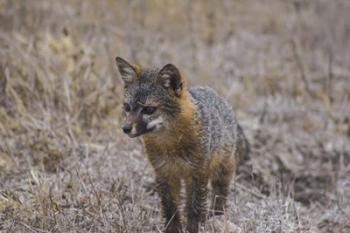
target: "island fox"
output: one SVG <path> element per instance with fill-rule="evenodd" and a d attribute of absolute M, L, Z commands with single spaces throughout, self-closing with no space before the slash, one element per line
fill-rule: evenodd
<path fill-rule="evenodd" d="M 124 120 L 123 131 L 131 138 L 142 135 L 148 159 L 155 171 L 157 188 L 161 201 L 163 214 L 166 220 L 165 227 L 165 233 L 176 233 L 183 232 L 179 210 L 179 201 L 181 182 L 184 181 L 187 199 L 185 207 L 187 218 L 187 225 L 186 230 L 191 233 L 198 233 L 199 223 L 206 219 L 206 206 L 207 188 L 209 181 L 212 188 L 212 209 L 215 214 L 223 213 L 230 183 L 239 162 L 247 157 L 249 152 L 249 144 L 240 126 L 237 122 L 232 108 L 225 100 L 218 96 L 214 90 L 208 87 L 194 87 L 188 89 L 186 81 L 174 65 L 168 64 L 161 69 L 144 69 L 137 65 L 133 65 L 117 56 L 116 63 L 124 84 L 124 99 L 123 110 Z"/>

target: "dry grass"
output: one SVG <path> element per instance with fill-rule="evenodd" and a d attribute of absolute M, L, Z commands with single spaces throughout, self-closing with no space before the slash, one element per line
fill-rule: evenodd
<path fill-rule="evenodd" d="M 152 171 L 145 158 L 140 141 L 127 138 L 119 131 L 121 86 L 114 65 L 114 57 L 117 55 L 146 64 L 161 65 L 171 62 L 179 66 L 192 84 L 211 85 L 232 103 L 252 145 L 251 159 L 241 168 L 233 185 L 227 215 L 220 219 L 211 219 L 203 228 L 203 232 L 249 232 L 350 232 L 350 23 L 348 15 L 350 2 L 346 0 L 319 0 L 301 1 L 266 0 L 204 1 L 120 1 L 102 0 L 20 1 L 0 0 L 0 232 L 161 232 L 162 226 L 158 198 L 152 190 Z"/>

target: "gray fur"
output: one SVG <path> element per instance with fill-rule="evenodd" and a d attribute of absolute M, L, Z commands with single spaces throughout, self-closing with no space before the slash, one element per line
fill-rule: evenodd
<path fill-rule="evenodd" d="M 201 141 L 206 150 L 208 158 L 213 152 L 227 151 L 236 154 L 238 145 L 239 142 L 246 143 L 245 137 L 237 122 L 236 118 L 231 106 L 212 89 L 208 87 L 194 87 L 189 90 L 192 97 L 192 100 L 197 108 L 198 117 L 202 123 L 203 129 Z"/>

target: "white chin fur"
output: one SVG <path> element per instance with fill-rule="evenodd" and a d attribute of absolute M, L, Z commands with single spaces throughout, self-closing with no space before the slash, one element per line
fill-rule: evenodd
<path fill-rule="evenodd" d="M 151 129 L 155 127 L 158 128 L 157 126 L 161 124 L 162 122 L 163 124 L 163 119 L 160 115 L 159 117 L 153 120 L 147 124 L 147 129 Z"/>
<path fill-rule="evenodd" d="M 130 134 L 135 135 L 137 133 L 136 130 L 136 125 L 134 124 L 132 125 L 132 129 L 130 133 Z"/>

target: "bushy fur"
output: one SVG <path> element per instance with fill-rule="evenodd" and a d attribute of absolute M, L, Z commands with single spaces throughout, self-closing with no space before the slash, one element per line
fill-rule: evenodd
<path fill-rule="evenodd" d="M 233 111 L 229 104 L 215 93 L 210 87 L 196 87 L 188 89 L 184 80 L 175 66 L 169 64 L 161 69 L 144 70 L 138 66 L 131 65 L 121 58 L 117 58 L 117 64 L 125 85 L 124 101 L 128 109 L 125 113 L 125 123 L 130 131 L 128 135 L 132 137 L 142 135 L 148 158 L 155 171 L 158 192 L 161 198 L 167 233 L 182 232 L 182 227 L 179 209 L 179 197 L 181 186 L 181 181 L 184 180 L 187 198 L 186 203 L 187 225 L 186 230 L 191 233 L 198 232 L 199 222 L 206 218 L 206 202 L 209 181 L 212 187 L 212 208 L 217 215 L 224 211 L 226 199 L 229 190 L 229 186 L 239 161 L 247 157 L 249 152 L 249 145 L 241 128 L 237 122 Z M 154 107 L 152 114 L 146 114 L 148 106 Z"/>

